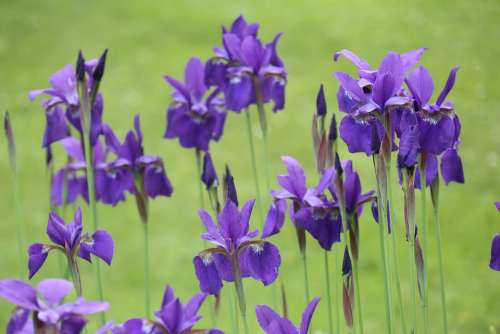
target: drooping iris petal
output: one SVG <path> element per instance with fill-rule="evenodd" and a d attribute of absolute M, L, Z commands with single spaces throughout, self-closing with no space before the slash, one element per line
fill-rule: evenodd
<path fill-rule="evenodd" d="M 60 327 L 60 334 L 78 334 L 82 332 L 87 322 L 87 320 L 83 317 L 75 315 L 72 315 L 62 320 Z"/>
<path fill-rule="evenodd" d="M 32 326 L 31 321 L 29 318 L 31 311 L 27 309 L 18 308 L 11 314 L 6 330 L 6 334 L 13 334 L 30 333 L 29 330 L 31 329 L 31 332 L 33 332 L 33 328 L 27 328 L 25 327 Z"/>
<path fill-rule="evenodd" d="M 33 311 L 39 308 L 37 300 L 36 291 L 29 285 L 21 281 L 13 279 L 4 279 L 0 281 L 0 297 L 5 299 L 11 303 L 25 309 Z"/>
<path fill-rule="evenodd" d="M 64 111 L 58 107 L 54 107 L 53 109 L 45 112 L 46 120 L 46 125 L 42 143 L 42 147 L 46 147 L 55 142 L 69 136 L 68 124 L 67 123 Z"/>
<path fill-rule="evenodd" d="M 490 263 L 489 265 L 491 269 L 498 271 L 500 271 L 500 233 L 496 233 L 492 241 L 491 248 L 491 252 Z"/>
<path fill-rule="evenodd" d="M 410 167 L 414 167 L 417 163 L 417 156 L 419 152 L 420 145 L 419 144 L 419 132 L 417 126 L 408 126 L 402 134 L 399 145 L 398 160 L 398 164 L 399 168 Z"/>
<path fill-rule="evenodd" d="M 38 243 L 36 243 L 29 246 L 28 251 L 29 258 L 28 260 L 29 276 L 30 280 L 38 271 L 47 259 L 48 253 L 50 249 L 46 245 Z"/>
<path fill-rule="evenodd" d="M 347 145 L 349 152 L 353 153 L 362 152 L 366 153 L 367 155 L 371 155 L 373 146 L 372 143 L 372 132 L 375 131 L 371 128 L 376 126 L 378 138 L 383 138 L 384 130 L 378 121 L 362 122 L 356 120 L 350 116 L 345 116 L 340 123 L 340 133 L 342 138 Z"/>
<path fill-rule="evenodd" d="M 426 162 L 425 170 L 426 176 L 426 186 L 429 186 L 434 180 L 438 173 L 438 167 L 437 160 L 436 156 L 431 154 L 432 155 L 427 155 Z M 415 174 L 415 188 L 420 189 L 421 185 L 421 182 L 420 173 L 419 169 L 416 169 Z"/>
<path fill-rule="evenodd" d="M 441 161 L 441 171 L 445 184 L 449 184 L 451 182 L 464 183 L 464 175 L 462 162 L 460 156 L 455 148 L 450 148 L 445 151 L 442 156 Z"/>
<path fill-rule="evenodd" d="M 226 100 L 226 107 L 230 110 L 237 112 L 239 112 L 251 103 L 253 95 L 253 87 L 252 82 L 250 77 L 246 75 L 240 76 L 235 76 L 230 79 L 229 84 L 226 88 L 225 96 Z"/>
<path fill-rule="evenodd" d="M 254 278 L 261 281 L 264 285 L 268 285 L 275 281 L 278 275 L 278 271 L 281 263 L 281 257 L 278 248 L 269 242 L 261 242 L 263 243 L 253 244 L 244 249 L 241 255 L 241 261 L 245 261 L 251 275 Z"/>
<path fill-rule="evenodd" d="M 299 332 L 299 334 L 307 334 L 309 330 L 310 325 L 313 314 L 320 300 L 320 298 L 314 298 L 307 306 L 302 315 Z"/>
<path fill-rule="evenodd" d="M 65 297 L 71 292 L 73 288 L 73 284 L 67 280 L 61 279 L 47 279 L 42 281 L 37 285 L 36 290 L 44 299 L 47 302 L 51 305 L 56 305 L 60 303 L 63 299 Z"/>
<path fill-rule="evenodd" d="M 422 119 L 419 120 L 420 142 L 421 150 L 433 154 L 440 154 L 453 145 L 455 134 L 455 126 L 454 121 L 450 117 L 444 116 L 437 121 Z"/>
<path fill-rule="evenodd" d="M 213 258 L 205 258 L 205 261 L 201 256 L 197 256 L 193 259 L 193 263 L 195 268 L 195 273 L 198 279 L 201 291 L 205 293 L 213 295 L 217 295 L 222 287 L 222 281 L 220 277 L 215 264 Z"/>
<path fill-rule="evenodd" d="M 80 251 L 78 255 L 84 259 L 89 260 L 88 253 L 90 253 L 98 257 L 104 261 L 110 266 L 112 261 L 114 250 L 114 243 L 112 238 L 110 234 L 103 230 L 98 230 L 89 237 L 83 240 L 80 246 Z"/>
<path fill-rule="evenodd" d="M 261 238 L 267 238 L 280 232 L 285 220 L 286 202 L 285 200 L 275 200 L 271 205 L 266 216 Z"/>
<path fill-rule="evenodd" d="M 167 176 L 163 167 L 159 166 L 146 166 L 144 173 L 144 181 L 145 189 L 148 195 L 153 198 L 157 196 L 164 196 L 168 197 L 173 193 L 173 188 Z"/>

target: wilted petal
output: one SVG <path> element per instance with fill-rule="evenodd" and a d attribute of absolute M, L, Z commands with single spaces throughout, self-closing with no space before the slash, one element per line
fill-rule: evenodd
<path fill-rule="evenodd" d="M 222 282 L 214 262 L 212 258 L 208 256 L 204 258 L 197 256 L 193 259 L 193 263 L 195 268 L 195 273 L 197 277 L 199 282 L 200 290 L 205 293 L 213 295 L 217 295 L 222 287 Z"/>

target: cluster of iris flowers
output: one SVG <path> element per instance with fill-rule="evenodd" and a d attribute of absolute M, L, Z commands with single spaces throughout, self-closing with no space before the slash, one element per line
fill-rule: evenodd
<path fill-rule="evenodd" d="M 191 58 L 186 65 L 183 82 L 167 75 L 165 79 L 172 88 L 172 101 L 167 110 L 165 138 L 178 140 L 181 147 L 195 149 L 200 186 L 200 219 L 206 230 L 200 237 L 212 247 L 194 253 L 193 264 L 200 291 L 184 304 L 175 296 L 172 288 L 167 286 L 159 309 L 151 315 L 149 281 L 148 201 L 159 196 L 170 197 L 173 191 L 161 157 L 145 154 L 139 116 L 134 117 L 132 130 L 121 141 L 110 125 L 103 121 L 104 98 L 99 88 L 104 73 L 107 51 L 98 59 L 85 61 L 80 51 L 75 68 L 68 64 L 51 76 L 49 88 L 29 92 L 30 99 L 47 96 L 42 102 L 46 123 L 42 144 L 50 177 L 50 203 L 53 210 L 49 215 L 47 233 L 51 243 L 33 243 L 28 248 L 29 280 L 39 271 L 51 251 L 58 251 L 64 255 L 72 282 L 62 279 L 43 279 L 35 288 L 21 280 L 9 279 L 0 280 L 0 296 L 17 306 L 7 326 L 7 333 L 81 333 L 88 321 L 87 314 L 101 313 L 101 327 L 96 333 L 158 333 L 179 334 L 198 333 L 221 334 L 221 329 L 196 329 L 201 305 L 210 295 L 215 297 L 211 319 L 216 323 L 224 285 L 234 285 L 235 290 L 226 294 L 229 301 L 233 333 L 240 333 L 232 297 L 236 297 L 245 334 L 249 333 L 243 278 L 251 278 L 275 289 L 282 261 L 279 249 L 269 238 L 281 232 L 288 215 L 297 236 L 298 250 L 303 262 L 305 309 L 299 327 L 289 319 L 284 285 L 282 283 L 283 315 L 265 305 L 255 306 L 256 319 L 262 330 L 269 334 L 306 334 L 312 332 L 311 319 L 320 299 L 310 297 L 307 261 L 307 238 L 312 237 L 324 251 L 328 333 L 352 332 L 364 333 L 361 290 L 358 275 L 361 240 L 359 219 L 366 205 L 370 205 L 374 220 L 378 225 L 388 333 L 429 333 L 427 248 L 426 189 L 430 190 L 438 248 L 439 272 L 444 333 L 448 332 L 445 288 L 439 226 L 439 181 L 464 183 L 464 173 L 459 152 L 461 124 L 452 102 L 447 99 L 455 83 L 458 68 L 453 68 L 437 98 L 433 98 L 434 82 L 429 72 L 418 63 L 426 50 L 422 48 L 403 53 L 388 52 L 377 69 L 347 49 L 333 54 L 334 62 L 344 57 L 356 66 L 356 75 L 340 72 L 333 73 L 340 86 L 336 95 L 339 109 L 344 115 L 338 128 L 334 113 L 327 127 L 327 106 L 324 86 L 320 86 L 312 119 L 313 147 L 318 183 L 308 187 L 305 169 L 291 156 L 281 157 L 287 173 L 276 177 L 279 187 L 271 189 L 268 173 L 266 104 L 272 104 L 273 113 L 284 109 L 287 72 L 277 50 L 280 33 L 267 43 L 258 38 L 259 24 L 248 22 L 240 15 L 229 28 L 223 27 L 221 47 L 214 47 L 214 56 L 204 62 L 198 58 Z M 79 258 L 91 262 L 93 256 L 111 265 L 115 244 L 110 234 L 98 227 L 97 202 L 114 206 L 131 195 L 135 198 L 139 217 L 145 231 L 144 260 L 145 315 L 119 323 L 105 320 L 104 313 L 109 306 L 105 301 L 86 302 L 78 264 Z M 257 198 L 248 200 L 240 207 L 234 178 L 226 164 L 221 186 L 209 145 L 220 140 L 230 111 L 247 114 L 250 150 Z M 411 303 L 409 312 L 403 302 L 396 248 L 398 229 L 391 183 L 393 161 L 404 198 L 404 238 L 408 245 Z M 266 204 L 260 193 L 250 116 L 250 106 L 255 106 L 264 140 L 266 183 L 270 198 L 267 216 L 260 214 L 261 231 L 249 227 L 255 201 L 260 208 Z M 360 177 L 350 160 L 340 160 L 338 146 L 339 134 L 351 153 L 363 153 L 372 158 L 376 190 L 363 192 Z M 83 233 L 82 210 L 77 209 L 71 222 L 66 224 L 61 214 L 80 198 L 89 205 L 89 233 Z M 12 169 L 16 178 L 15 148 L 10 119 L 6 113 L 5 124 Z M 500 236 L 493 238 L 490 268 L 500 270 Z M 94 261 L 100 300 L 104 297 L 98 261 Z M 417 222 L 415 189 L 420 189 L 422 214 Z M 78 297 L 70 302 L 65 300 L 74 287 Z M 64 163 L 56 163 L 56 153 L 63 153 Z M 418 305 L 422 306 L 422 324 L 418 320 Z M 396 309 L 400 319 L 400 329 L 396 328 Z M 209 198 L 209 211 L 205 207 L 204 196 Z M 22 248 L 22 236 L 18 232 L 18 243 Z M 332 277 L 330 253 L 334 256 Z M 273 309 L 277 297 L 273 292 Z"/>

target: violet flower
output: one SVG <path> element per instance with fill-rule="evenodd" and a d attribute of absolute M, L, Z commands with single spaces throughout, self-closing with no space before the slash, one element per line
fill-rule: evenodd
<path fill-rule="evenodd" d="M 76 286 L 79 293 L 81 293 L 81 288 L 79 280 L 78 265 L 75 257 L 79 257 L 91 263 L 91 254 L 111 265 L 114 249 L 113 239 L 109 233 L 103 230 L 97 230 L 91 236 L 83 232 L 81 209 L 79 208 L 76 212 L 73 220 L 67 225 L 63 219 L 53 212 L 49 214 L 47 229 L 47 235 L 54 244 L 49 244 L 35 243 L 30 245 L 28 249 L 29 259 L 29 278 L 31 279 L 38 271 L 42 266 L 46 260 L 49 252 L 53 250 L 59 250 L 66 256 L 70 270 L 74 276 Z"/>
<path fill-rule="evenodd" d="M 41 102 L 45 110 L 46 124 L 42 145 L 45 148 L 54 142 L 70 136 L 70 126 L 72 126 L 81 133 L 81 122 L 80 118 L 81 112 L 80 107 L 80 103 L 77 91 L 77 84 L 74 66 L 68 64 L 52 75 L 49 81 L 51 87 L 44 89 L 34 90 L 29 93 L 30 100 L 34 100 L 41 95 L 45 95 L 49 98 Z M 94 144 L 100 132 L 100 128 L 102 120 L 103 106 L 103 99 L 101 94 L 98 94 L 91 113 L 91 125 L 90 136 L 92 144 Z M 85 71 L 91 79 L 99 61 L 96 59 L 85 62 Z M 88 90 L 92 91 L 93 80 L 88 80 Z"/>
<path fill-rule="evenodd" d="M 257 38 L 258 24 L 247 24 L 244 18 L 240 16 L 233 23 L 230 30 L 223 28 L 223 48 L 215 48 L 215 57 L 207 63 L 207 72 L 213 77 L 209 82 L 218 86 L 224 91 L 226 102 L 226 107 L 230 110 L 238 112 L 252 104 L 262 105 L 272 100 L 274 104 L 272 111 L 276 112 L 283 109 L 285 101 L 285 88 L 287 80 L 287 74 L 283 62 L 278 55 L 276 47 L 282 34 L 277 34 L 271 43 L 264 44 Z"/>
<path fill-rule="evenodd" d="M 334 243 L 340 241 L 341 223 L 337 203 L 327 200 L 323 194 L 324 190 L 328 188 L 333 179 L 335 171 L 334 166 L 325 170 L 317 186 L 311 188 L 307 188 L 305 174 L 303 167 L 294 158 L 285 155 L 282 159 L 289 174 L 277 176 L 278 182 L 284 189 L 274 190 L 271 193 L 276 200 L 290 200 L 291 204 L 290 217 L 297 230 L 298 242 L 301 253 L 305 252 L 305 231 L 308 231 L 319 243 L 322 248 L 329 250 Z"/>
<path fill-rule="evenodd" d="M 256 239 L 259 230 L 249 231 L 249 221 L 255 200 L 248 200 L 240 211 L 233 201 L 228 200 L 222 210 L 218 215 L 218 224 L 214 222 L 209 214 L 203 210 L 199 211 L 200 218 L 208 231 L 202 235 L 202 239 L 214 244 L 215 248 L 206 249 L 193 259 L 196 275 L 199 281 L 201 291 L 216 296 L 223 285 L 223 281 L 232 282 L 248 276 L 260 281 L 267 286 L 276 280 L 281 262 L 281 258 L 278 248 L 268 241 Z"/>
<path fill-rule="evenodd" d="M 108 191 L 100 191 L 112 197 L 108 201 L 115 205 L 117 199 L 124 199 L 123 191 L 129 191 L 136 196 L 139 211 L 143 222 L 147 222 L 148 215 L 147 199 L 159 196 L 171 196 L 173 189 L 171 183 L 166 174 L 163 161 L 159 156 L 146 155 L 144 152 L 142 131 L 141 131 L 139 114 L 134 117 L 134 130 L 129 131 L 121 143 L 109 125 L 103 125 L 103 133 L 106 139 L 107 147 L 117 156 L 115 160 L 100 170 L 96 175 L 96 183 Z"/>
<path fill-rule="evenodd" d="M 496 271 L 500 271 L 500 233 L 496 233 L 492 241 L 491 250 L 490 265 L 489 263 L 490 268 Z M 500 201 L 496 201 L 495 205 L 498 211 L 500 212 Z"/>
<path fill-rule="evenodd" d="M 163 297 L 161 308 L 155 314 L 155 320 L 139 318 L 130 319 L 121 325 L 116 325 L 110 321 L 96 333 L 101 334 L 107 333 L 110 331 L 114 334 L 188 334 L 192 333 L 209 334 L 223 334 L 222 331 L 215 329 L 193 329 L 196 323 L 202 318 L 198 313 L 206 297 L 205 294 L 199 293 L 190 298 L 186 304 L 182 304 L 179 298 L 174 297 L 174 292 L 171 286 L 167 285 Z"/>
<path fill-rule="evenodd" d="M 339 109 L 348 115 L 341 120 L 340 131 L 341 136 L 348 146 L 349 152 L 364 152 L 368 155 L 373 154 L 373 140 L 372 127 L 377 130 L 378 138 L 384 138 L 384 117 L 389 118 L 386 113 L 408 105 L 411 101 L 401 90 L 404 79 L 405 72 L 417 62 L 425 49 L 418 49 L 400 55 L 390 51 L 382 61 L 378 70 L 373 70 L 368 63 L 348 50 L 341 50 L 334 55 L 334 61 L 342 55 L 355 64 L 361 77 L 357 81 L 347 74 L 342 72 L 335 72 L 335 75 L 341 86 L 337 94 Z"/>
<path fill-rule="evenodd" d="M 174 138 L 178 138 L 181 145 L 186 148 L 195 148 L 202 151 L 208 151 L 210 140 L 218 141 L 222 135 L 226 116 L 224 108 L 224 100 L 219 97 L 220 90 L 216 88 L 210 91 L 206 85 L 205 70 L 205 65 L 197 58 L 191 58 L 186 65 L 184 83 L 180 82 L 170 76 L 164 76 L 165 80 L 171 85 L 174 90 L 171 95 L 173 100 L 167 111 L 167 128 L 164 137 L 169 139 Z M 205 96 L 208 91 L 208 96 Z"/>
<path fill-rule="evenodd" d="M 96 301 L 92 302 L 87 302 L 82 298 L 78 298 L 72 302 L 63 303 L 63 299 L 68 296 L 74 286 L 71 282 L 61 279 L 49 279 L 43 280 L 34 288 L 27 284 L 21 281 L 13 279 L 0 280 L 0 296 L 18 307 L 12 314 L 6 330 L 6 334 L 49 333 L 67 333 L 76 334 L 81 333 L 87 322 L 86 315 L 107 311 L 109 303 Z"/>
<path fill-rule="evenodd" d="M 317 306 L 321 298 L 314 298 L 307 306 L 302 315 L 301 322 L 298 327 L 295 325 L 286 317 L 281 316 L 269 307 L 265 305 L 256 305 L 256 315 L 259 324 L 266 334 L 308 334 L 312 317 Z"/>

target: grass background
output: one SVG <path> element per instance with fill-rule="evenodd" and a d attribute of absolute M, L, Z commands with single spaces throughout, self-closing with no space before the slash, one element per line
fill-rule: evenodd
<path fill-rule="evenodd" d="M 147 153 L 163 156 L 175 190 L 172 198 L 151 202 L 152 269 L 153 306 L 159 305 L 164 285 L 169 282 L 183 299 L 198 290 L 190 259 L 203 247 L 198 237 L 202 228 L 196 215 L 198 199 L 194 153 L 179 147 L 178 142 L 162 140 L 170 89 L 161 78 L 166 73 L 181 77 L 186 60 L 191 56 L 210 57 L 212 46 L 220 44 L 220 24 L 228 24 L 240 13 L 261 24 L 261 36 L 268 41 L 277 31 L 285 32 L 278 48 L 289 72 L 286 110 L 270 117 L 271 171 L 273 176 L 284 171 L 278 156 L 290 153 L 306 166 L 311 184 L 316 181 L 313 164 L 309 128 L 317 88 L 321 82 L 325 84 L 330 110 L 334 111 L 337 84 L 330 74 L 336 69 L 353 70 L 347 62 L 332 63 L 332 52 L 342 48 L 352 49 L 375 66 L 387 50 L 404 51 L 423 46 L 430 47 L 422 61 L 433 73 L 438 89 L 442 87 L 450 67 L 461 65 L 456 86 L 451 96 L 463 125 L 461 152 L 466 174 L 466 185 L 442 188 L 442 218 L 448 294 L 450 333 L 487 333 L 490 325 L 500 326 L 500 299 L 499 274 L 488 269 L 490 241 L 494 232 L 500 230 L 500 219 L 492 203 L 500 198 L 499 158 L 500 150 L 500 107 L 498 86 L 500 50 L 500 4 L 497 0 L 403 1 L 245 1 L 81 1 L 51 0 L 45 1 L 1 0 L 0 7 L 0 108 L 11 112 L 17 142 L 22 216 L 26 230 L 25 243 L 47 240 L 45 229 L 48 211 L 47 184 L 43 150 L 39 149 L 45 121 L 41 107 L 27 100 L 28 90 L 46 87 L 49 75 L 67 63 L 73 63 L 78 49 L 82 49 L 87 57 L 97 57 L 104 48 L 109 48 L 108 66 L 102 88 L 105 98 L 105 119 L 122 135 L 131 127 L 134 113 L 141 115 Z M 117 244 L 113 267 L 103 269 L 105 295 L 112 305 L 107 317 L 119 321 L 142 314 L 142 233 L 133 198 L 115 208 L 99 206 L 100 224 L 112 233 Z M 361 285 L 366 332 L 379 333 L 384 331 L 383 291 L 376 226 L 367 210 L 361 220 Z M 212 146 L 217 166 L 221 169 L 226 162 L 233 168 L 241 200 L 255 197 L 243 116 L 230 114 L 222 141 Z M 18 272 L 15 232 L 15 211 L 5 141 L 1 139 L 0 242 L 0 277 L 14 277 Z M 275 239 L 282 251 L 281 277 L 286 286 L 292 319 L 298 322 L 305 303 L 302 286 L 302 272 L 293 231 L 287 224 L 284 232 Z M 430 303 L 433 334 L 441 332 L 438 283 L 434 243 L 431 238 L 430 273 Z M 313 295 L 325 296 L 323 254 L 314 242 L 309 242 L 309 257 Z M 342 143 L 343 158 L 354 159 L 365 189 L 374 187 L 370 160 L 363 156 L 347 154 Z M 250 311 L 255 303 L 270 303 L 271 290 L 247 279 Z M 96 295 L 91 265 L 82 264 L 85 295 L 92 300 Z M 59 274 L 56 256 L 51 256 L 35 280 Z M 326 301 L 322 301 L 314 319 L 314 329 L 326 330 Z M 402 240 L 400 247 L 404 293 L 408 295 L 406 254 Z M 2 300 L 0 304 L 0 328 L 4 327 L 11 307 Z M 220 326 L 230 334 L 227 305 L 222 304 Z M 250 312 L 252 332 L 257 332 L 254 315 Z M 208 309 L 204 309 L 205 324 L 209 323 Z M 259 135 L 254 112 L 255 136 Z M 260 226 L 255 213 L 252 224 Z M 401 223 L 401 203 L 397 207 Z"/>

